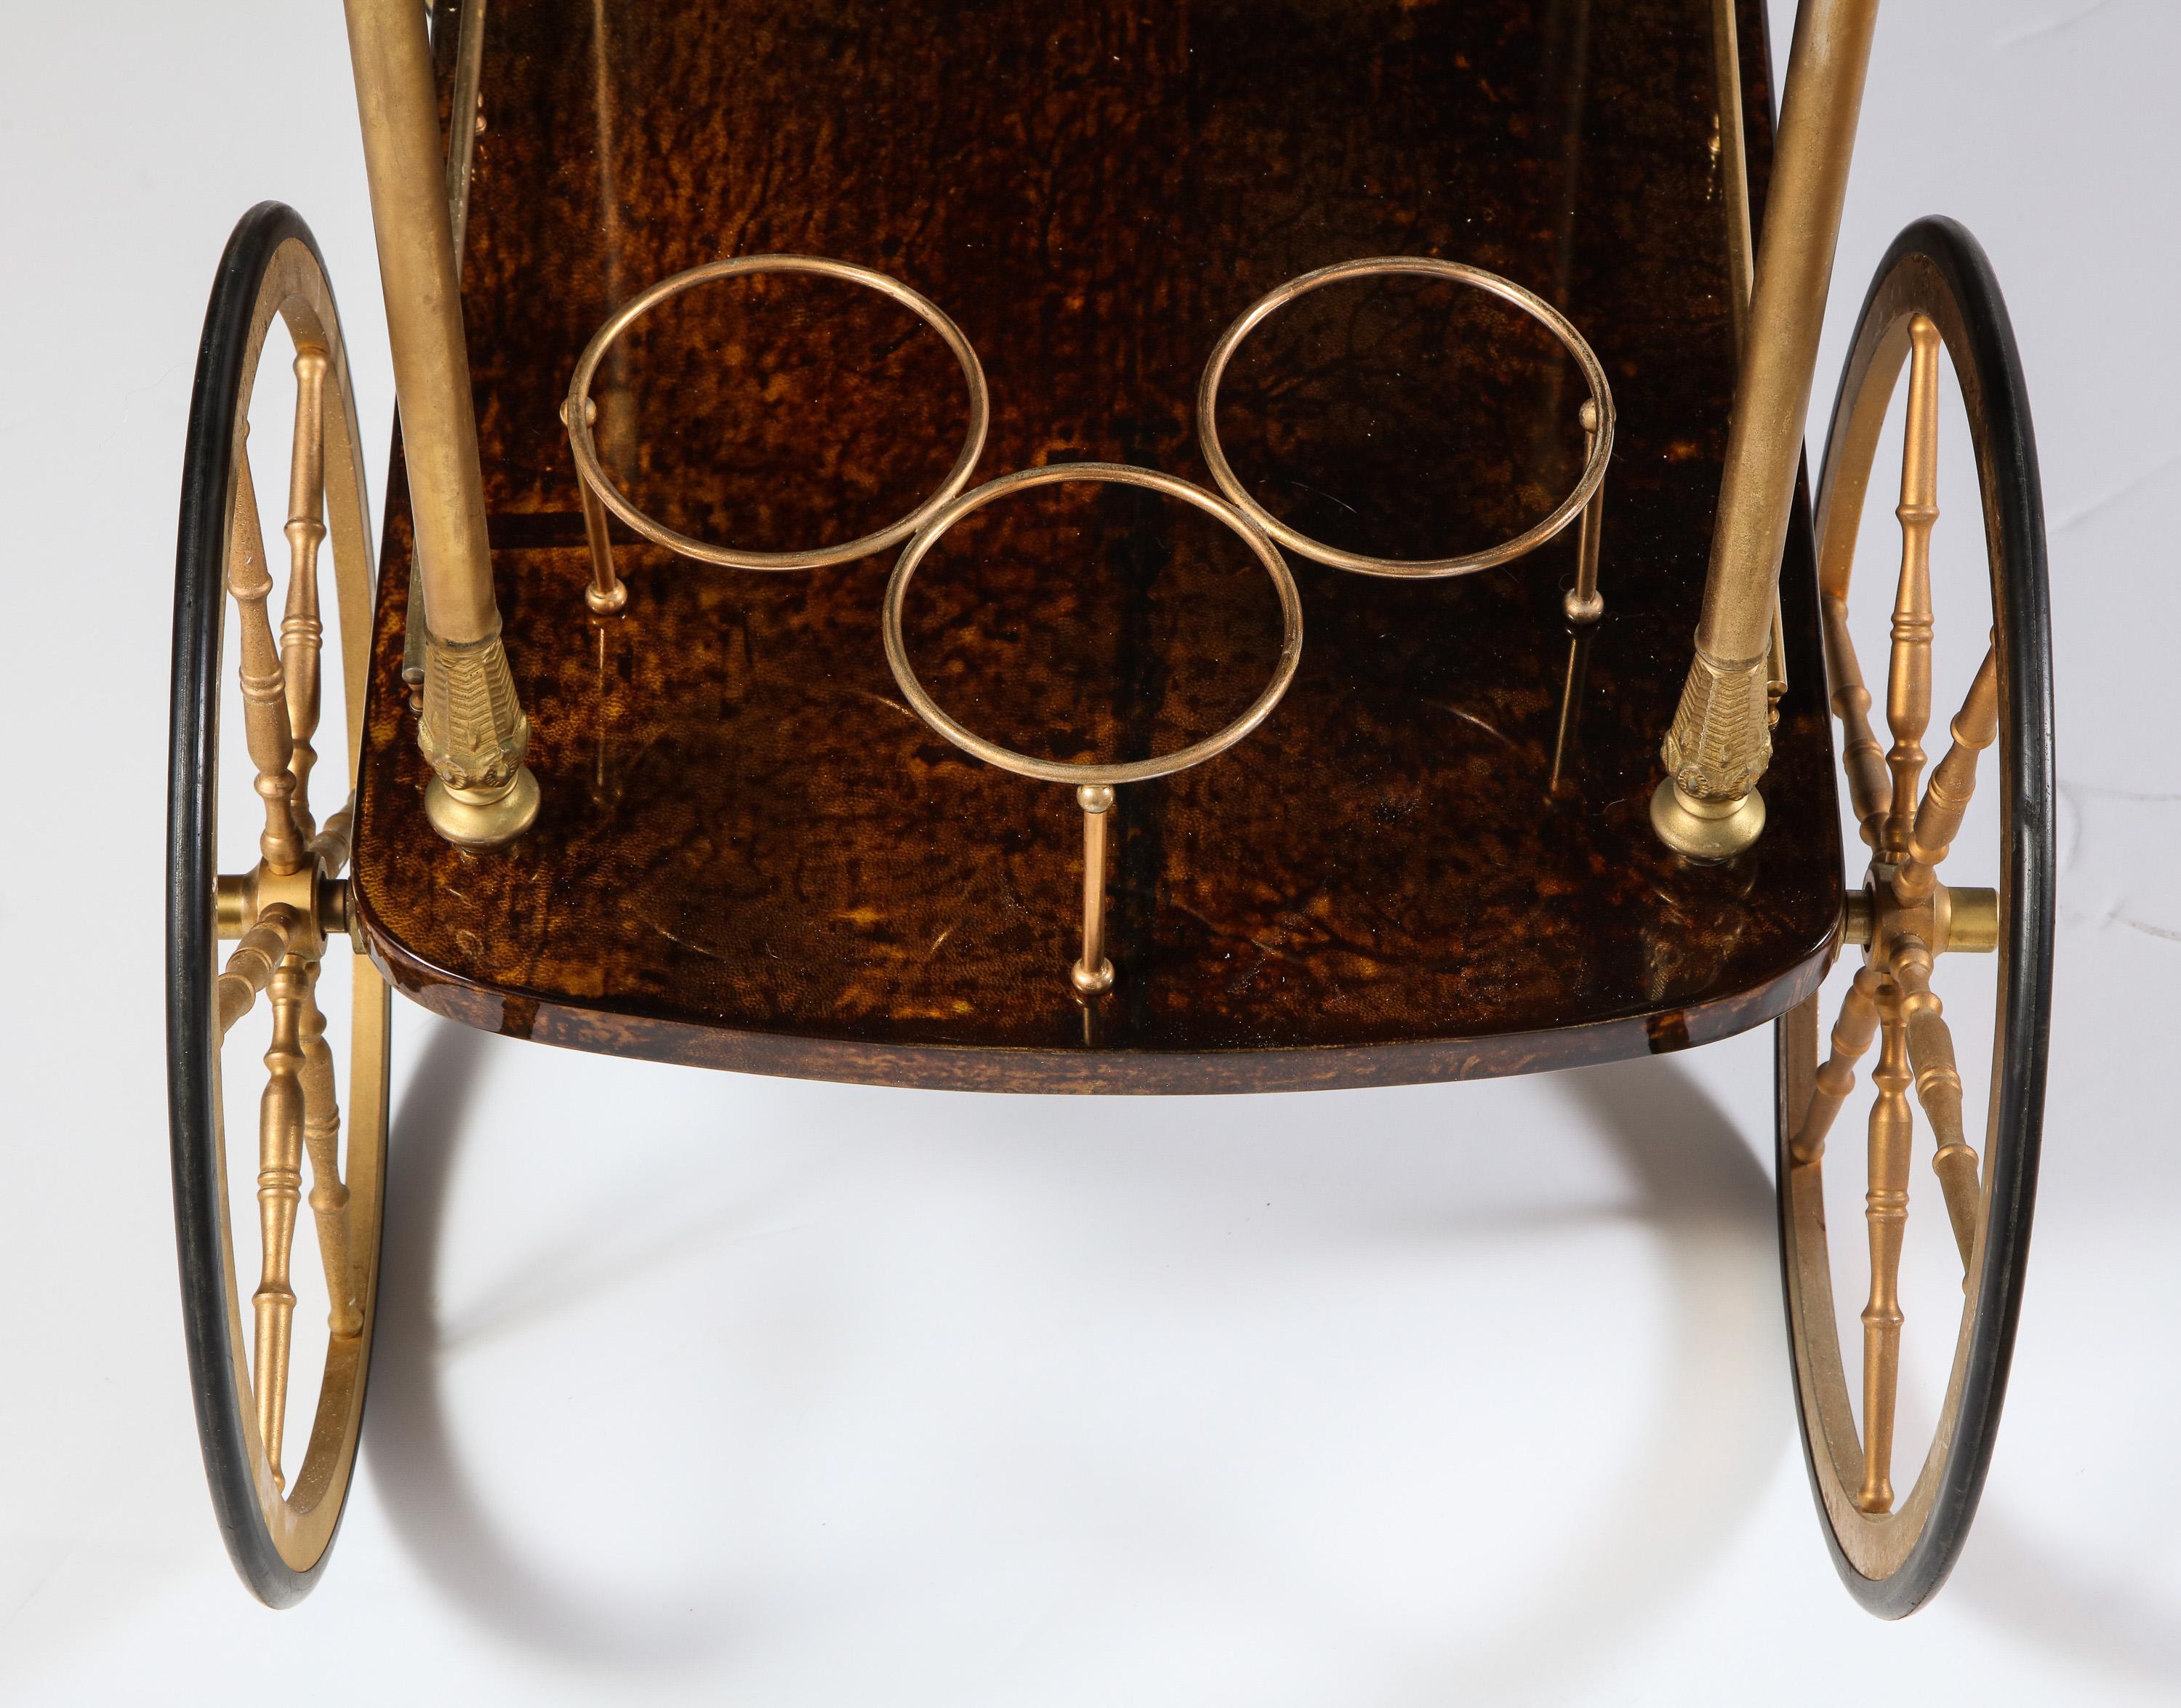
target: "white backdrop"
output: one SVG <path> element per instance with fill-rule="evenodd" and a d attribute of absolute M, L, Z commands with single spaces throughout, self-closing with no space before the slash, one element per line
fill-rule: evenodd
<path fill-rule="evenodd" d="M 2171 1207 L 2181 1192 L 2170 1030 L 2181 941 L 2181 771 L 2170 733 L 2181 373 L 2173 331 L 2181 12 L 2159 0 L 1961 0 L 1892 7 L 1881 23 L 1819 387 L 1827 395 L 1865 279 L 1893 231 L 1920 213 L 1952 212 L 1984 239 L 2010 298 L 2036 406 L 2051 532 L 2063 799 L 2060 953 L 2047 1152 L 2015 1379 L 1989 1493 L 1963 1566 L 1932 1609 L 1895 1628 L 1859 1614 L 1833 1578 L 1793 1439 L 1772 1228 L 1768 1033 L 1666 1060 L 1481 1086 L 1172 1103 L 975 1097 L 765 1081 L 583 1058 L 469 1034 L 398 1003 L 392 1184 L 378 1362 L 357 1487 L 329 1574 L 300 1610 L 268 1614 L 234 1580 L 203 1490 L 176 1306 L 160 1047 L 160 833 L 175 491 L 196 333 L 219 246 L 244 207 L 277 196 L 313 222 L 347 308 L 368 445 L 384 446 L 391 396 L 338 7 L 7 4 L 0 80 L 0 471 L 9 588 L 0 1123 L 0 1687 L 13 1702 L 421 1700 L 1089 1705 L 2170 1701 L 2181 1693 L 2181 1481 Z M 1957 529 L 1974 527 L 1957 456 L 1948 474 Z"/>

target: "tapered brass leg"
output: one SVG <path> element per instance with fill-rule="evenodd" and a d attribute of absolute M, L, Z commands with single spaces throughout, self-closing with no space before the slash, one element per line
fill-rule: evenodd
<path fill-rule="evenodd" d="M 1548 797 L 1557 797 L 1571 778 L 1576 759 L 1588 651 L 1595 631 L 1591 625 L 1578 622 L 1572 625 L 1547 790 Z"/>
<path fill-rule="evenodd" d="M 1087 785 L 1077 788 L 1077 799 L 1085 820 L 1085 859 L 1083 901 L 1083 952 L 1071 971 L 1071 981 L 1078 992 L 1090 997 L 1110 990 L 1115 980 L 1114 968 L 1103 951 L 1109 825 L 1116 797 L 1113 788 Z"/>
<path fill-rule="evenodd" d="M 1870 1286 L 1864 1313 L 1864 1474 L 1857 1504 L 1866 1513 L 1890 1512 L 1894 1500 L 1890 1470 L 1897 1388 L 1902 1311 L 1897 1288 L 1906 1216 L 1913 1122 L 1906 1094 L 1910 1081 L 1906 1029 L 1897 990 L 1887 985 L 1878 996 L 1881 1041 L 1873 1080 L 1877 1093 L 1869 1119 L 1866 1217 L 1869 1248 Z"/>

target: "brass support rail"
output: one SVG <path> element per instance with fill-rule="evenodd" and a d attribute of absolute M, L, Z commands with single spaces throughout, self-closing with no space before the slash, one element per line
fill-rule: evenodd
<path fill-rule="evenodd" d="M 431 823 L 447 839 L 473 848 L 504 843 L 525 830 L 538 813 L 538 784 L 523 761 L 529 734 L 506 662 L 494 594 L 436 94 L 424 14 L 413 0 L 345 0 L 347 23 L 415 523 L 416 561 L 428 625 L 419 743 L 437 774 L 425 800 Z"/>
<path fill-rule="evenodd" d="M 1771 756 L 1767 698 L 1771 618 L 1800 459 L 1816 357 L 1877 10 L 1877 0 L 1804 0 L 1798 13 L 1729 438 L 1707 582 L 1691 672 L 1661 752 L 1666 773 L 1650 804 L 1654 828 L 1668 846 L 1692 860 L 1722 860 L 1748 848 L 1763 830 L 1765 807 L 1756 786 Z"/>

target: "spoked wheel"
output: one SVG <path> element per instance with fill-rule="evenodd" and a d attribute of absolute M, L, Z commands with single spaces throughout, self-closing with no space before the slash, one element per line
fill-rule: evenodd
<path fill-rule="evenodd" d="M 1864 1606 L 1886 1617 L 1910 1613 L 1939 1588 L 1960 1552 L 1990 1465 L 2018 1319 L 2043 1114 L 2053 912 L 2052 727 L 2046 552 L 2038 471 L 2024 383 L 2006 311 L 1982 250 L 1957 224 L 1930 218 L 1897 238 L 1867 297 L 1830 428 L 1819 507 L 1820 587 L 1829 694 L 1842 732 L 1842 763 L 1868 860 L 1859 893 L 1852 880 L 1842 942 L 1864 953 L 1820 1065 L 1817 998 L 1780 1023 L 1776 1076 L 1783 1272 L 1800 1418 L 1813 1485 L 1841 1578 Z M 1952 745 L 1924 782 L 1935 631 L 1930 570 L 1941 349 L 1956 370 L 1974 445 L 1990 572 L 1990 614 L 1975 609 L 1940 631 L 1980 660 L 1951 730 Z M 1880 749 L 1848 628 L 1848 594 L 1858 528 L 1880 432 L 1904 364 L 1909 368 L 1901 502 L 1902 567 L 1893 604 L 1886 710 L 1892 745 Z M 1869 1278 L 1855 1401 L 1838 1335 L 1824 1196 L 1827 1136 L 1856 1086 L 1856 1064 L 1874 1042 L 1864 1162 L 1864 1230 Z M 1934 1140 L 1930 1153 L 1960 1269 L 1904 1306 L 1902 1261 L 1917 1143 L 1912 1087 Z M 1981 1134 L 1965 1127 L 1963 1080 L 1936 987 L 1992 972 L 1990 1098 Z M 1942 1391 L 1915 1395 L 1915 1414 L 1936 1420 L 1919 1463 L 1895 1441 L 1904 1314 L 1957 1324 Z M 1997 741 L 1997 848 L 1956 852 L 1985 749 Z M 1996 951 L 1994 960 L 1963 962 L 1960 951 Z"/>
<path fill-rule="evenodd" d="M 168 1036 L 171 1147 L 181 1287 L 200 1438 L 216 1512 L 238 1572 L 264 1601 L 283 1606 L 306 1594 L 327 1558 L 354 1467 L 373 1322 L 387 1115 L 388 991 L 363 954 L 333 952 L 349 931 L 345 876 L 373 601 L 367 511 L 351 388 L 333 296 L 311 233 L 292 210 L 267 202 L 244 217 L 226 248 L 207 314 L 190 418 L 178 550 L 168 810 Z M 289 573 L 276 641 L 267 600 L 273 590 L 246 450 L 249 411 L 262 351 L 276 317 L 294 343 L 296 409 L 289 461 Z M 237 1290 L 223 1109 L 223 1070 L 258 1077 L 258 1282 L 246 1298 Z M 318 553 L 330 522 L 347 731 L 334 811 L 320 825 L 310 809 L 312 786 L 326 782 L 312 744 L 320 721 Z M 309 1211 L 330 1307 L 317 1404 L 288 1429 L 295 1296 L 291 1261 L 307 1163 Z M 253 780 L 229 791 L 249 829 L 222 849 L 219 763 L 225 603 L 235 607 L 239 698 Z M 262 997 L 269 1009 L 269 1043 L 228 1049 Z M 349 1015 L 345 1047 L 329 1035 L 321 999 Z"/>

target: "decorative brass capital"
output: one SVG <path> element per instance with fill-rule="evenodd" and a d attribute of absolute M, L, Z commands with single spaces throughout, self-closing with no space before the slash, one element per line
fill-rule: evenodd
<path fill-rule="evenodd" d="M 460 644 L 428 633 L 425 644 L 425 685 L 417 741 L 437 775 L 427 794 L 427 814 L 439 833 L 462 847 L 490 847 L 511 840 L 533 822 L 539 804 L 537 782 L 523 763 L 530 727 L 517 700 L 497 623 L 483 640 Z"/>
<path fill-rule="evenodd" d="M 1741 663 L 1722 664 L 1698 647 L 1661 755 L 1668 774 L 1653 799 L 1651 815 L 1654 830 L 1667 845 L 1690 860 L 1715 861 L 1729 858 L 1753 843 L 1764 826 L 1765 810 L 1754 786 L 1770 762 L 1770 752 L 1767 659 L 1763 655 Z"/>
<path fill-rule="evenodd" d="M 1771 752 L 1764 656 L 1732 665 L 1720 662 L 1698 647 L 1674 721 L 1662 744 L 1662 760 L 1681 793 L 1696 800 L 1715 803 L 1736 801 L 1747 795 L 1767 767 Z"/>

